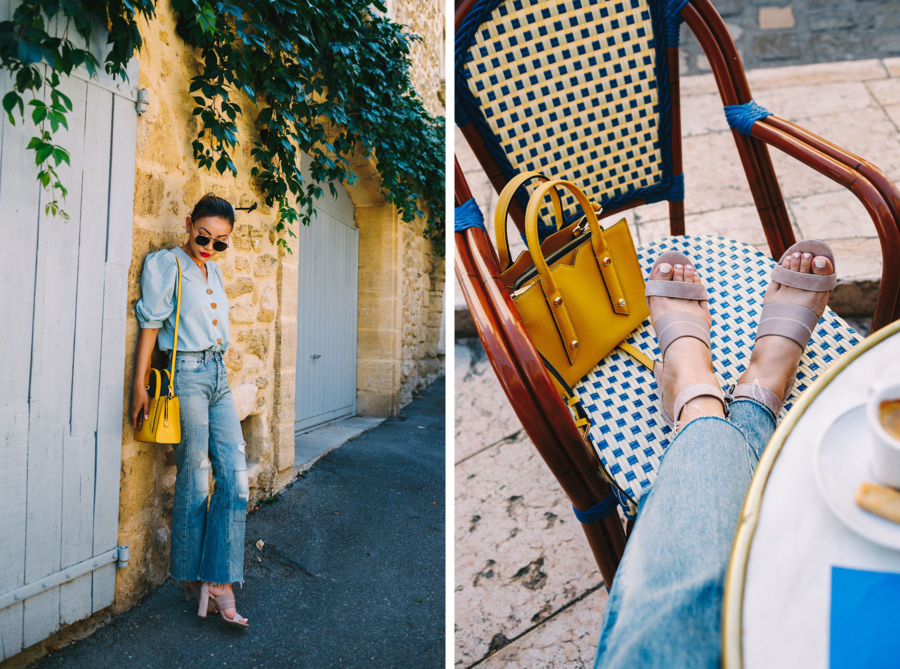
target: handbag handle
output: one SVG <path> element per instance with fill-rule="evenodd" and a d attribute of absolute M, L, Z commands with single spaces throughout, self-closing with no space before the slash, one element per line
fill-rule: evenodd
<path fill-rule="evenodd" d="M 550 181 L 547 177 L 538 171 L 531 171 L 518 174 L 508 182 L 501 192 L 495 212 L 494 221 L 495 238 L 502 271 L 506 271 L 512 264 L 512 260 L 509 251 L 507 231 L 507 223 L 508 209 L 516 192 L 528 182 L 534 179 L 539 179 L 544 182 Z M 558 193 L 554 190 L 552 196 L 557 226 L 557 230 L 561 230 L 564 223 L 564 218 L 562 214 L 562 205 Z"/>
<path fill-rule="evenodd" d="M 169 374 L 169 383 L 168 396 L 170 399 L 174 397 L 174 389 L 175 367 L 178 338 L 178 329 L 180 317 L 181 294 L 182 282 L 182 273 L 179 260 L 176 254 L 175 258 L 178 269 L 177 302 L 176 311 L 176 320 L 174 330 L 174 334 L 173 349 L 171 359 L 171 371 Z"/>
<path fill-rule="evenodd" d="M 154 395 L 154 400 L 158 400 L 160 395 L 161 383 L 161 376 L 159 370 L 152 368 L 147 370 L 145 377 L 145 384 L 149 389 L 151 375 L 155 376 Z"/>
<path fill-rule="evenodd" d="M 629 314 L 629 308 L 601 227 L 596 213 L 584 193 L 573 183 L 563 180 L 553 180 L 540 184 L 530 199 L 526 213 L 525 227 L 527 244 L 535 266 L 539 274 L 541 286 L 555 321 L 571 364 L 576 360 L 579 344 L 578 337 L 564 298 L 548 266 L 541 250 L 538 235 L 538 211 L 548 191 L 555 192 L 557 187 L 564 187 L 572 193 L 581 207 L 591 229 L 591 243 L 594 256 L 610 297 L 614 311 L 619 314 Z"/>

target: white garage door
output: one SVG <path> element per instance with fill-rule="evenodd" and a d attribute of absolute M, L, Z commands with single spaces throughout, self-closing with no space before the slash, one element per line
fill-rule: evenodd
<path fill-rule="evenodd" d="M 338 198 L 333 198 L 327 193 L 317 202 L 316 215 L 309 227 L 302 226 L 298 232 L 299 242 L 298 335 L 297 344 L 295 415 L 295 431 L 302 431 L 323 423 L 354 415 L 356 407 L 358 231 L 355 225 L 353 205 L 344 188 L 337 184 Z"/>

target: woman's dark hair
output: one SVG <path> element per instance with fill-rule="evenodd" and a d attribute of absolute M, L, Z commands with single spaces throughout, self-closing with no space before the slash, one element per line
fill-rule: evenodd
<path fill-rule="evenodd" d="M 200 199 L 195 205 L 191 213 L 191 221 L 195 222 L 205 217 L 219 217 L 228 221 L 233 228 L 235 217 L 234 208 L 228 201 L 209 192 Z"/>

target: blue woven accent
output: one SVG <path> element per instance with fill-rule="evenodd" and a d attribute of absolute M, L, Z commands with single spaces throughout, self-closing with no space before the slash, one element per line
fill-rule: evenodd
<path fill-rule="evenodd" d="M 730 105 L 724 107 L 725 115 L 730 128 L 736 129 L 743 134 L 747 135 L 751 135 L 751 128 L 756 121 L 772 114 L 763 107 L 751 99 L 750 102 L 740 105 Z"/>
<path fill-rule="evenodd" d="M 573 506 L 573 510 L 576 517 L 581 523 L 586 524 L 593 523 L 615 514 L 616 509 L 619 505 L 619 500 L 611 488 L 609 495 L 603 500 L 589 509 L 584 511 L 579 510 Z"/>
<path fill-rule="evenodd" d="M 661 161 L 661 176 L 658 183 L 600 199 L 600 204 L 605 208 L 613 208 L 638 200 L 649 202 L 684 199 L 683 175 L 672 174 L 671 101 L 669 94 L 669 68 L 666 49 L 669 45 L 677 46 L 677 28 L 674 33 L 674 44 L 668 28 L 673 21 L 676 25 L 681 21 L 680 12 L 689 0 L 647 0 L 654 34 L 656 87 L 658 98 L 658 132 Z M 519 172 L 511 164 L 500 142 L 489 126 L 479 102 L 471 89 L 466 67 L 469 50 L 473 47 L 479 26 L 488 19 L 497 7 L 505 2 L 514 6 L 517 0 L 478 0 L 456 32 L 454 48 L 454 60 L 456 88 L 456 117 L 458 126 L 474 124 L 492 157 L 508 181 Z M 569 225 L 581 216 L 580 210 L 576 208 L 565 211 L 565 223 Z M 528 193 L 523 190 L 515 196 L 523 209 L 527 209 Z M 550 178 L 560 177 L 553 170 L 544 172 Z M 507 95 L 498 88 L 497 95 Z M 586 8 L 596 3 L 584 3 Z"/>
<path fill-rule="evenodd" d="M 454 219 L 454 232 L 461 232 L 469 228 L 476 227 L 481 229 L 486 232 L 483 215 L 474 198 L 471 198 L 460 206 L 455 208 Z"/>
<path fill-rule="evenodd" d="M 680 26 L 683 21 L 681 14 L 682 9 L 688 4 L 689 0 L 667 0 L 666 7 L 666 29 L 668 46 L 675 47 L 679 46 L 679 40 Z"/>

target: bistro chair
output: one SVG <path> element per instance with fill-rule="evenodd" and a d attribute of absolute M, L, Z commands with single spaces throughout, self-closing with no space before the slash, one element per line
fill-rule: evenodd
<path fill-rule="evenodd" d="M 678 34 L 682 21 L 696 35 L 710 63 L 733 137 L 772 256 L 778 259 L 795 240 L 768 150 L 769 144 L 850 190 L 864 204 L 878 232 L 885 262 L 871 329 L 877 330 L 900 316 L 900 193 L 880 169 L 755 104 L 734 43 L 710 0 L 462 0 L 455 15 L 456 120 L 461 131 L 497 192 L 519 172 L 534 170 L 575 182 L 609 217 L 650 202 L 669 201 L 670 236 L 637 249 L 645 277 L 658 254 L 670 249 L 685 251 L 701 271 L 710 294 L 713 363 L 719 378 L 728 384 L 737 379 L 749 358 L 773 260 L 749 245 L 719 237 L 685 236 L 678 56 Z M 484 349 L 527 434 L 573 504 L 608 588 L 628 540 L 616 508 L 624 510 L 630 531 L 637 502 L 651 489 L 659 463 L 672 434 L 657 412 L 657 389 L 651 371 L 616 349 L 574 387 L 578 402 L 589 419 L 588 440 L 583 438 L 570 409 L 555 390 L 500 277 L 499 260 L 458 163 L 455 170 L 456 224 L 456 273 Z M 782 411 L 782 416 L 821 371 L 861 338 L 830 310 L 826 310 L 802 359 L 797 382 Z M 649 318 L 626 340 L 654 359 L 660 356 Z M 510 216 L 522 233 L 525 204 L 533 186 L 511 203 Z M 571 197 L 562 197 L 568 221 L 578 212 Z"/>

